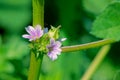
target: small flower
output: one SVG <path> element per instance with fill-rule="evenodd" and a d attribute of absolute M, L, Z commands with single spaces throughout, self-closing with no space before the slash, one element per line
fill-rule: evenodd
<path fill-rule="evenodd" d="M 43 34 L 43 30 L 42 30 L 40 25 L 36 25 L 36 27 L 35 28 L 31 26 L 29 26 L 26 28 L 25 28 L 28 33 L 29 34 L 25 34 L 21 36 L 24 38 L 28 38 L 30 42 L 31 41 L 32 41 L 40 38 Z"/>
<path fill-rule="evenodd" d="M 60 55 L 61 54 L 61 50 L 60 46 L 61 48 L 61 43 L 59 41 L 55 41 L 52 37 L 52 39 L 50 39 L 50 43 L 47 47 L 48 51 L 48 54 L 46 55 L 48 55 L 50 59 L 55 60 L 57 59 L 57 55 Z"/>

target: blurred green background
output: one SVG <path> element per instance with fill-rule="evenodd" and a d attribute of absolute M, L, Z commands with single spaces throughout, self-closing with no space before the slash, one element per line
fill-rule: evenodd
<path fill-rule="evenodd" d="M 0 80 L 27 80 L 27 76 L 29 67 L 29 61 L 30 55 L 28 45 L 28 40 L 22 39 L 21 35 L 25 33 L 25 29 L 28 25 L 32 25 L 32 6 L 31 0 L 0 0 Z M 63 37 L 67 37 L 67 39 L 63 44 L 64 46 L 69 45 L 73 45 L 86 43 L 98 40 L 100 40 L 90 34 L 92 23 L 95 20 L 96 16 L 100 14 L 108 4 L 116 0 L 45 0 L 45 27 L 50 27 L 50 25 L 56 26 L 61 25 L 62 25 L 61 32 L 61 38 Z M 68 53 L 64 53 L 60 55 L 58 59 L 56 61 L 52 61 L 46 56 L 44 56 L 42 67 L 41 75 L 40 79 L 43 80 L 80 80 L 80 79 L 85 72 L 96 55 L 100 48 L 100 47 L 96 48 L 90 49 L 85 50 Z M 109 52 L 107 56 L 100 65 L 97 70 L 92 77 L 91 80 L 120 80 L 120 76 L 119 78 L 120 72 L 120 42 L 119 42 L 112 44 L 111 50 Z"/>

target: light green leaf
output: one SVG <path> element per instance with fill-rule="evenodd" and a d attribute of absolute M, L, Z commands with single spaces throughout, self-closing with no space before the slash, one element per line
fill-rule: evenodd
<path fill-rule="evenodd" d="M 120 40 L 120 2 L 118 1 L 113 3 L 109 5 L 108 4 L 108 8 L 107 6 L 106 8 L 101 15 L 99 15 L 95 21 L 94 21 L 92 29 L 92 34 L 100 38 L 111 39 L 113 39 L 117 41 Z"/>

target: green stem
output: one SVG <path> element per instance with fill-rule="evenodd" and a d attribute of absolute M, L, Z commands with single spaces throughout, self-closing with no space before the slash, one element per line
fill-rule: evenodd
<path fill-rule="evenodd" d="M 43 58 L 43 56 L 40 52 L 39 54 L 39 57 L 36 57 L 37 53 L 36 53 L 32 51 L 31 52 L 30 65 L 28 77 L 28 80 L 39 80 L 40 71 Z M 44 0 L 32 0 L 33 14 L 33 26 L 39 25 L 38 24 L 42 26 L 43 29 L 44 27 Z"/>
<path fill-rule="evenodd" d="M 33 26 L 37 26 L 35 25 L 39 24 L 43 27 L 41 28 L 44 28 L 44 0 L 32 0 L 33 10 Z"/>
<path fill-rule="evenodd" d="M 94 59 L 90 65 L 90 66 L 83 76 L 80 80 L 90 80 L 90 78 L 91 78 L 93 74 L 96 70 L 100 64 L 107 54 L 110 49 L 110 45 L 106 45 L 102 47 Z"/>
<path fill-rule="evenodd" d="M 78 45 L 72 46 L 68 46 L 62 47 L 62 52 L 69 52 L 81 50 L 91 48 L 102 46 L 108 44 L 113 43 L 115 41 L 108 39 L 104 39 L 106 40 L 102 40 L 98 41 L 85 44 Z"/>
<path fill-rule="evenodd" d="M 36 56 L 36 55 L 32 50 L 31 53 L 30 66 L 29 73 L 28 80 L 39 80 L 39 76 L 42 62 L 43 56 L 43 54 L 39 53 L 40 55 L 38 59 Z"/>

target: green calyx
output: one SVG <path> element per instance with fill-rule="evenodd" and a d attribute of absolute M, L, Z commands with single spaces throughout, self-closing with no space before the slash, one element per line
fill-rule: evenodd
<path fill-rule="evenodd" d="M 48 33 L 48 34 L 50 38 L 54 38 L 55 40 L 59 38 L 59 28 L 62 26 L 60 25 L 56 28 L 52 26 L 51 27 L 51 28 Z"/>

